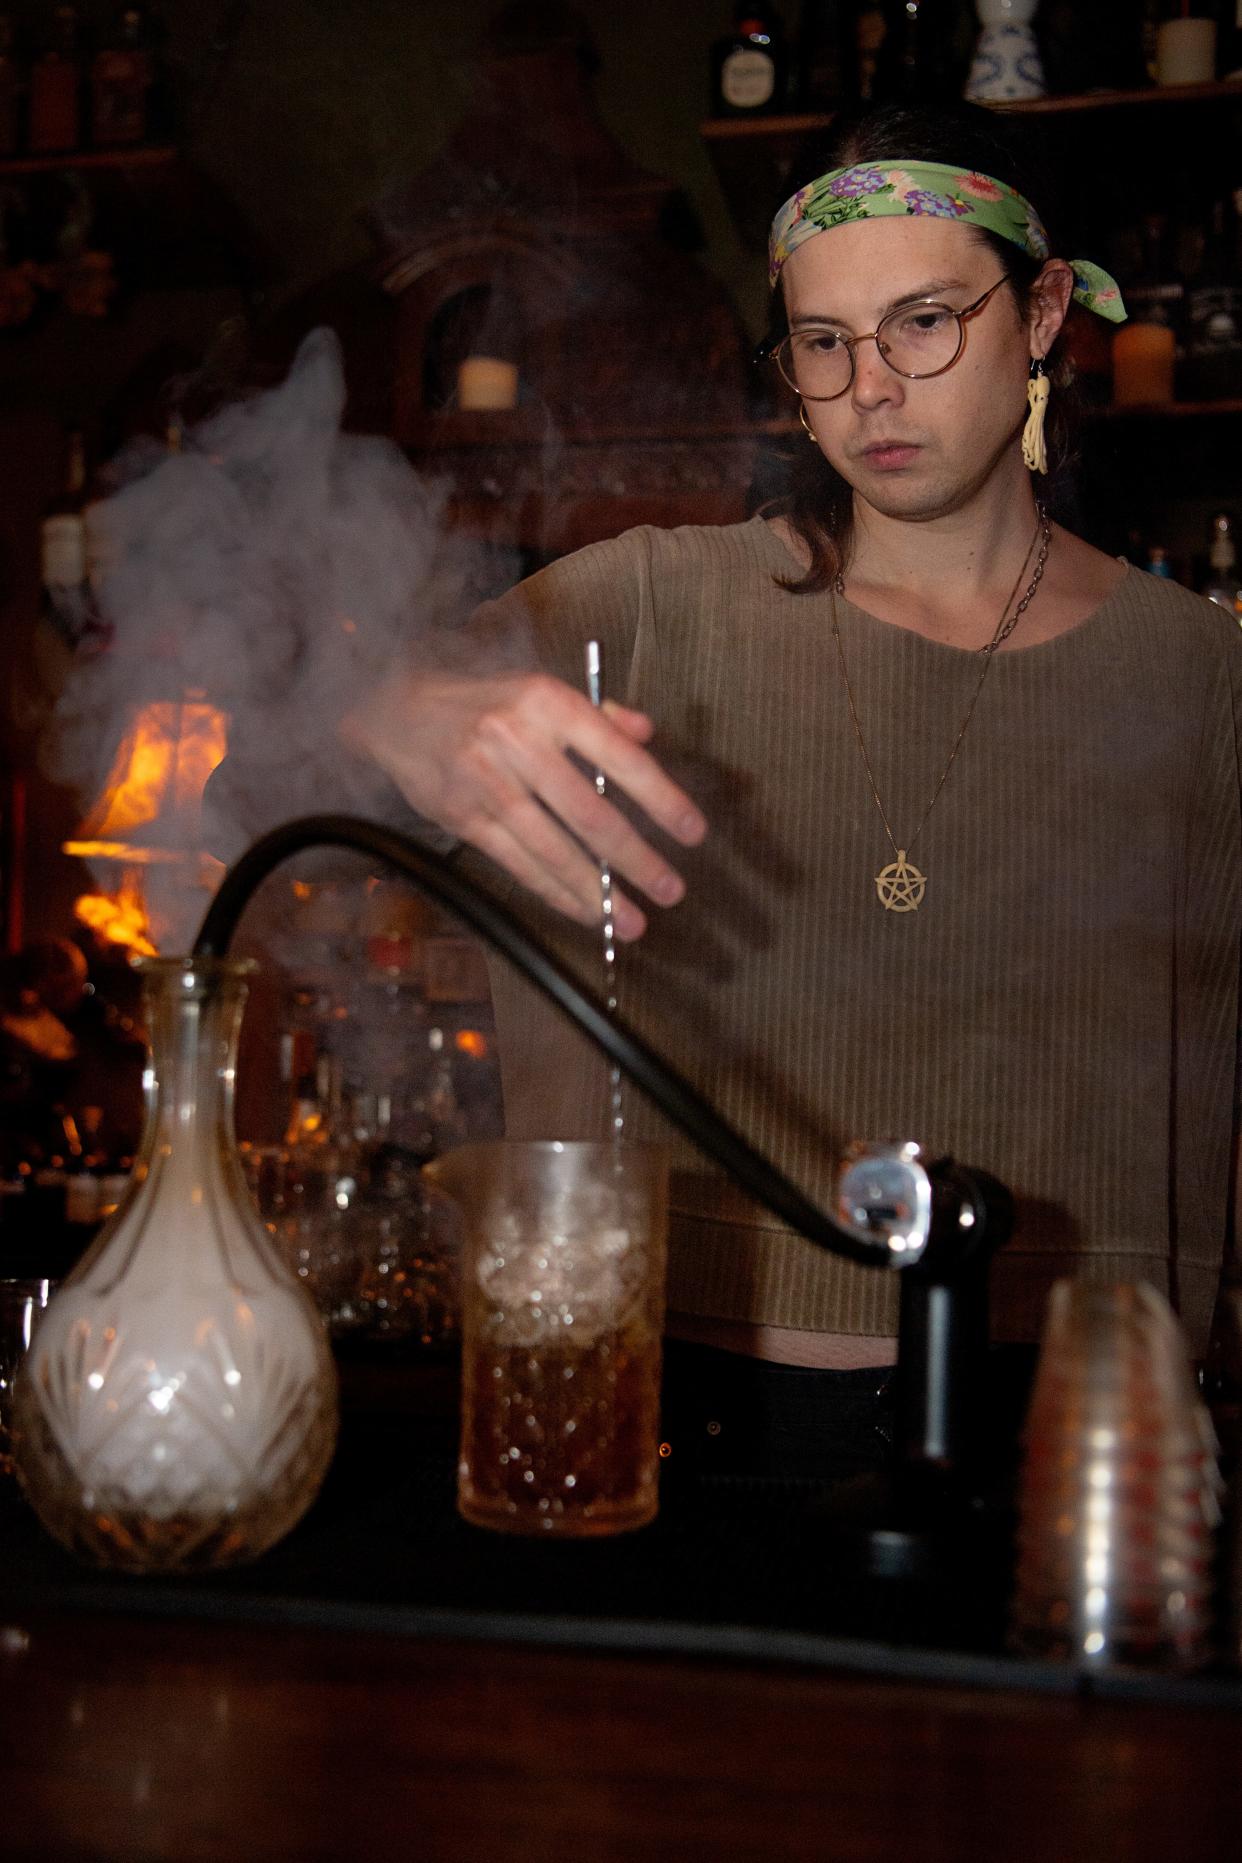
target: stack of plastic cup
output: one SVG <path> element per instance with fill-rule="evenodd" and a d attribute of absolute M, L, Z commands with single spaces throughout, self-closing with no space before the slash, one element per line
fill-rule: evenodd
<path fill-rule="evenodd" d="M 1229 1474 L 1229 1494 L 1225 1509 L 1225 1554 L 1222 1563 L 1225 1590 L 1223 1656 L 1236 1668 L 1242 1668 L 1242 1288 L 1236 1266 L 1231 1269 L 1219 1298 L 1209 1350 L 1214 1412 L 1223 1446 L 1222 1460 Z"/>
<path fill-rule="evenodd" d="M 1198 1395 L 1184 1336 L 1165 1298 L 1145 1284 L 1105 1286 L 1063 1280 L 1053 1288 L 1026 1428 L 1013 1625 L 1013 1645 L 1028 1654 L 1067 1661 L 1086 1668 L 1131 1665 L 1186 1671 L 1201 1666 L 1212 1654 L 1215 1534 L 1219 1521 L 1220 1483 L 1212 1425 Z"/>

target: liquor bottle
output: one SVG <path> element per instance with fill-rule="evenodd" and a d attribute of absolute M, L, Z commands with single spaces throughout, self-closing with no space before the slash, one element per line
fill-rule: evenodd
<path fill-rule="evenodd" d="M 459 1145 L 469 1136 L 464 1115 L 458 1100 L 452 1062 L 452 1049 L 446 1045 L 444 1031 L 433 1026 L 427 1035 L 432 1064 L 425 1100 L 429 1125 L 436 1156 Z"/>
<path fill-rule="evenodd" d="M 886 14 L 879 0 L 858 0 L 851 10 L 851 21 L 847 45 L 848 71 L 847 95 L 856 101 L 864 104 L 876 101 L 880 63 L 888 28 Z"/>
<path fill-rule="evenodd" d="M 850 10 L 834 0 L 804 0 L 799 20 L 797 93 L 799 108 L 809 112 L 835 109 L 851 91 L 850 77 L 854 61 L 843 28 Z"/>
<path fill-rule="evenodd" d="M 875 77 L 875 94 L 878 100 L 904 102 L 945 100 L 961 96 L 964 71 L 957 35 L 958 13 L 951 0 L 889 0 L 884 9 L 886 29 L 878 55 Z"/>
<path fill-rule="evenodd" d="M 737 8 L 733 30 L 714 45 L 712 53 L 712 114 L 719 116 L 755 116 L 777 113 L 786 106 L 788 93 L 788 56 L 782 23 L 774 9 L 743 4 Z"/>
<path fill-rule="evenodd" d="M 303 1073 L 297 1080 L 284 1139 L 285 1147 L 292 1153 L 320 1159 L 332 1142 L 327 1115 L 320 1089 L 321 1067 L 317 1062 L 315 1070 Z"/>
<path fill-rule="evenodd" d="M 1162 214 L 1148 214 L 1142 224 L 1142 259 L 1137 276 L 1124 284 L 1128 321 L 1116 331 L 1113 341 L 1114 402 L 1118 405 L 1151 405 L 1172 402 L 1175 390 L 1175 373 L 1184 309 L 1184 285 L 1167 254 L 1168 221 Z"/>
<path fill-rule="evenodd" d="M 65 3 L 54 10 L 43 49 L 30 67 L 27 146 L 32 153 L 66 153 L 79 148 L 81 140 L 81 98 L 83 71 L 80 44 L 80 25 L 78 7 Z"/>
<path fill-rule="evenodd" d="M 1218 77 L 1222 79 L 1236 79 L 1242 76 L 1242 0 L 1224 0 L 1218 26 L 1217 67 Z"/>
<path fill-rule="evenodd" d="M 424 1163 L 461 1143 L 468 1135 L 465 1117 L 459 1103 L 453 1073 L 451 1050 L 446 1047 L 443 1028 L 433 1026 L 427 1030 L 427 1048 L 398 1095 L 393 1110 L 392 1128 L 395 1141 L 411 1156 Z"/>
<path fill-rule="evenodd" d="M 1222 511 L 1213 515 L 1210 525 L 1207 574 L 1198 592 L 1242 621 L 1242 589 L 1238 573 L 1235 540 L 1235 521 L 1229 512 Z"/>
<path fill-rule="evenodd" d="M 149 131 L 149 96 L 153 79 L 153 66 L 146 19 L 141 7 L 126 4 L 118 9 L 111 28 L 97 51 L 91 67 L 91 141 L 99 148 L 135 146 L 146 141 Z"/>
<path fill-rule="evenodd" d="M 1239 242 L 1242 224 L 1238 209 L 1242 191 L 1228 200 L 1221 198 L 1212 203 L 1201 263 L 1187 291 L 1185 349 L 1179 389 L 1181 399 L 1192 401 L 1219 400 L 1242 396 L 1242 274 L 1239 270 Z"/>
<path fill-rule="evenodd" d="M 31 1239 L 37 1243 L 45 1274 L 58 1280 L 74 1265 L 87 1239 L 79 1225 L 70 1222 L 68 1212 L 68 1187 L 71 1175 L 76 1172 L 81 1157 L 82 1145 L 72 1115 L 58 1102 L 47 1111 L 45 1133 L 31 1145 L 29 1162 L 31 1167 L 26 1186 L 26 1216 Z"/>
<path fill-rule="evenodd" d="M 43 589 L 40 619 L 73 648 L 77 646 L 89 632 L 94 605 L 88 576 L 86 530 L 84 513 L 86 482 L 85 448 L 82 433 L 73 430 L 67 437 L 61 489 L 46 509 L 41 525 L 41 574 Z"/>
<path fill-rule="evenodd" d="M 0 745 L 0 950 L 7 955 L 18 951 L 23 943 L 24 885 L 26 859 L 27 784 L 25 775 L 17 767 L 6 746 Z M 3 1123 L 3 1065 L 0 1061 L 0 1127 Z"/>
<path fill-rule="evenodd" d="M 14 23 L 12 14 L 4 11 L 0 16 L 0 157 L 8 157 L 17 153 L 21 144 L 20 116 L 22 96 L 22 76 L 17 54 Z"/>
<path fill-rule="evenodd" d="M 67 1181 L 66 1214 L 69 1225 L 77 1225 L 82 1247 L 102 1222 L 111 1214 L 128 1184 L 133 1160 L 118 1148 L 116 1133 L 109 1131 L 104 1108 L 89 1104 L 81 1107 L 77 1117 L 77 1126 L 81 1141 L 81 1155 L 75 1161 Z"/>

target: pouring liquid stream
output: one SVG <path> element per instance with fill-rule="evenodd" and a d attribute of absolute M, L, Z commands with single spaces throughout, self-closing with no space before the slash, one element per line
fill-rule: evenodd
<path fill-rule="evenodd" d="M 601 923 L 604 997 L 608 1014 L 615 1016 L 618 1006 L 616 990 L 616 947 L 611 872 L 607 862 L 602 860 L 599 864 L 601 902 Z M 624 1130 L 621 1069 L 615 1063 L 609 1068 L 610 1093 L 609 1126 L 614 1148 L 619 1148 Z M 586 687 L 591 703 L 598 709 L 602 704 L 602 654 L 598 640 L 589 640 L 585 647 Z M 594 779 L 597 792 L 601 797 L 606 794 L 606 781 L 603 771 L 597 768 Z"/>

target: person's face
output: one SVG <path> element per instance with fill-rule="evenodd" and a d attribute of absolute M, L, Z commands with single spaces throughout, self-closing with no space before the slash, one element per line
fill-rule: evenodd
<path fill-rule="evenodd" d="M 1032 354 L 1044 354 L 1052 336 L 1021 321 L 1010 287 L 1004 285 L 964 326 L 964 343 L 956 362 L 943 375 L 906 379 L 885 364 L 873 340 L 857 347 L 852 385 L 836 399 L 807 401 L 806 415 L 823 455 L 865 501 L 887 515 L 917 520 L 960 507 L 1014 448 L 1026 414 L 1026 384 Z M 844 225 L 807 240 L 789 258 L 781 274 L 790 329 L 827 322 L 854 336 L 874 331 L 881 318 L 898 304 L 931 297 L 955 309 L 966 309 L 1006 272 L 992 249 L 967 228 L 939 218 L 883 218 Z"/>

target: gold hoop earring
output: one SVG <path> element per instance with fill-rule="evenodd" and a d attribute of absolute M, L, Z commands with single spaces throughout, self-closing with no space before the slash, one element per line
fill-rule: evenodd
<path fill-rule="evenodd" d="M 1044 428 L 1050 389 L 1044 358 L 1040 357 L 1031 361 L 1027 387 L 1029 411 L 1022 438 L 1022 453 L 1025 466 L 1032 472 L 1047 473 L 1048 465 Z"/>
<path fill-rule="evenodd" d="M 799 420 L 810 441 L 818 446 L 818 438 L 811 426 L 807 417 L 805 401 L 800 399 L 799 406 Z"/>

